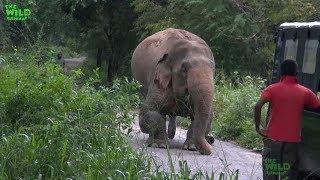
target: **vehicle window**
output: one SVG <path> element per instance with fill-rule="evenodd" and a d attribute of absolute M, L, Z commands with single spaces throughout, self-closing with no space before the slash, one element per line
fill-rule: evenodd
<path fill-rule="evenodd" d="M 304 73 L 313 74 L 315 71 L 316 66 L 316 62 L 317 50 L 319 42 L 318 40 L 307 40 L 305 44 L 305 49 L 303 62 L 302 71 Z"/>
<path fill-rule="evenodd" d="M 289 59 L 297 61 L 296 60 L 297 51 L 298 45 L 298 40 L 288 39 L 290 40 L 286 40 L 285 48 L 284 57 L 285 59 L 283 60 L 285 60 Z"/>

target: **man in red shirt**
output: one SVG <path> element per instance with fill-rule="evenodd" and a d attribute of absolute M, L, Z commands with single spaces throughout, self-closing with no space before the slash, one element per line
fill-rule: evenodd
<path fill-rule="evenodd" d="M 263 173 L 264 179 L 288 179 L 293 180 L 297 179 L 298 151 L 298 144 L 301 138 L 301 124 L 304 107 L 315 108 L 320 108 L 320 102 L 316 95 L 309 89 L 299 84 L 296 76 L 298 71 L 298 66 L 296 62 L 292 60 L 285 60 L 281 65 L 281 79 L 279 83 L 272 84 L 262 91 L 261 96 L 255 107 L 255 124 L 257 132 L 264 137 L 264 148 L 262 153 Z M 271 109 L 268 124 L 266 129 L 260 127 L 261 117 L 261 109 L 266 102 L 269 102 Z"/>

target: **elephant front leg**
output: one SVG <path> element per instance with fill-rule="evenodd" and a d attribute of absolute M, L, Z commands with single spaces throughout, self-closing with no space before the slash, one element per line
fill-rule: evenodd
<path fill-rule="evenodd" d="M 166 126 L 166 122 L 162 115 L 161 114 L 155 111 L 149 111 L 146 113 L 140 114 L 139 121 L 139 125 L 142 132 L 145 133 L 149 134 L 149 137 L 147 141 L 147 146 L 150 147 L 154 147 L 165 148 L 166 146 L 167 141 Z"/>
<path fill-rule="evenodd" d="M 149 139 L 148 137 L 147 143 L 148 147 L 161 148 L 166 148 L 167 142 L 166 134 L 164 133 L 158 133 L 158 132 L 154 134 L 149 134 Z"/>

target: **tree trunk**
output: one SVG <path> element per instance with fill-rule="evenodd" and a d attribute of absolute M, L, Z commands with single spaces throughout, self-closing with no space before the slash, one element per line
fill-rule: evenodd
<path fill-rule="evenodd" d="M 109 62 L 108 65 L 107 78 L 107 82 L 110 86 L 112 84 L 114 73 L 114 59 L 112 59 L 115 57 L 112 57 L 112 58 Z"/>
<path fill-rule="evenodd" d="M 102 62 L 101 64 L 102 60 L 101 58 L 102 56 L 102 48 L 98 48 L 97 54 L 96 59 L 97 57 L 97 68 L 101 69 L 101 68 Z"/>

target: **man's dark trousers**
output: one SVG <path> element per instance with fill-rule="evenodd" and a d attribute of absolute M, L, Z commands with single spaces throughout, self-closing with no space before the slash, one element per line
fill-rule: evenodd
<path fill-rule="evenodd" d="M 264 139 L 264 148 L 262 153 L 263 175 L 263 179 L 266 180 L 296 180 L 298 175 L 298 153 L 299 143 L 284 142 L 269 140 L 271 139 Z"/>

